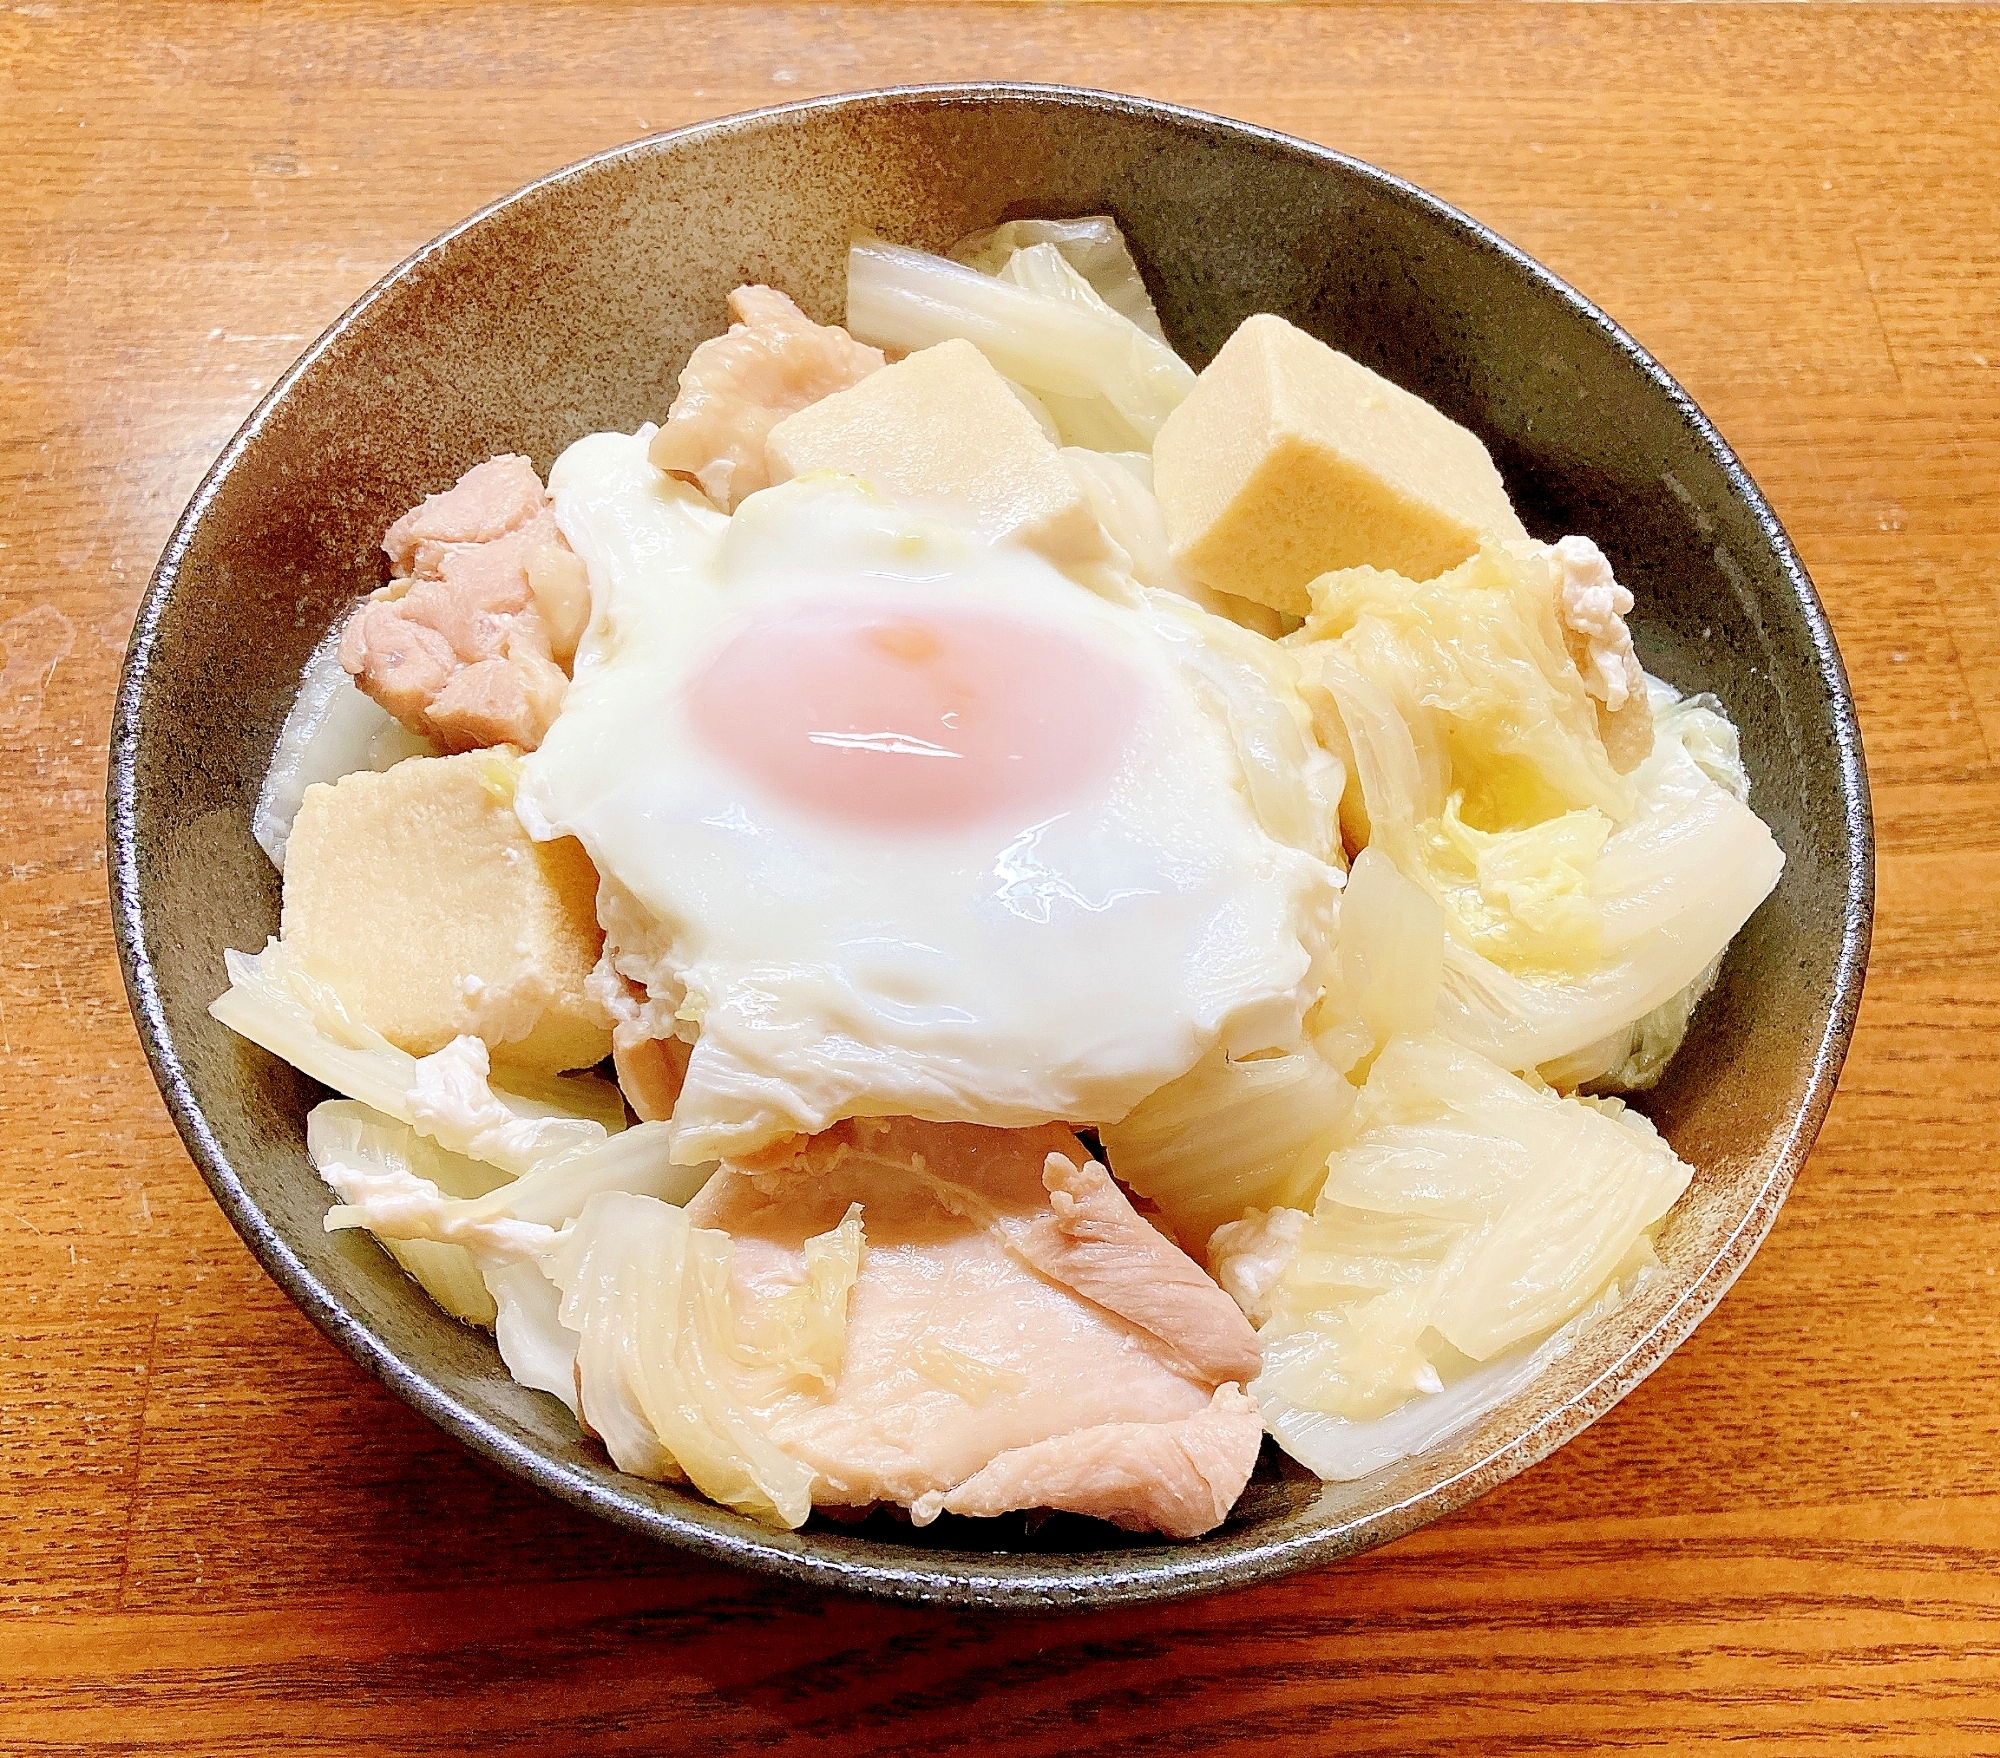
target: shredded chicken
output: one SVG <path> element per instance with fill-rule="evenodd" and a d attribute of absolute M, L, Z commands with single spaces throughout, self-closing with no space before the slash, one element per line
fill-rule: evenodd
<path fill-rule="evenodd" d="M 1633 594 L 1616 580 L 1608 560 L 1596 544 L 1586 537 L 1568 536 L 1551 548 L 1558 612 L 1566 647 L 1596 707 L 1599 729 L 1615 769 L 1628 774 L 1649 754 L 1654 739 L 1645 681 L 1623 617 L 1634 608 Z"/>
<path fill-rule="evenodd" d="M 881 350 L 855 342 L 842 327 L 815 325 L 787 296 L 765 285 L 738 287 L 727 299 L 732 325 L 726 334 L 698 345 L 680 376 L 678 393 L 648 452 L 654 466 L 695 483 L 722 510 L 732 512 L 744 498 L 771 483 L 765 456 L 765 437 L 781 419 L 857 382 L 886 363 Z"/>
<path fill-rule="evenodd" d="M 1252 1208 L 1239 1220 L 1216 1228 L 1208 1245 L 1208 1264 L 1219 1284 L 1237 1303 L 1251 1323 L 1260 1325 L 1271 1316 L 1271 1298 L 1296 1252 L 1310 1216 L 1301 1210 L 1276 1206 L 1268 1211 Z"/>
<path fill-rule="evenodd" d="M 470 470 L 448 491 L 430 497 L 392 524 L 382 543 L 396 578 L 356 609 L 342 634 L 339 659 L 364 691 L 411 731 L 452 752 L 505 743 L 536 749 L 561 705 L 568 681 L 558 661 L 572 654 L 588 607 L 579 564 L 558 533 L 542 484 L 526 458 L 504 454 Z"/>
<path fill-rule="evenodd" d="M 1021 1131 L 862 1118 L 722 1168 L 688 1208 L 692 1222 L 733 1236 L 735 1278 L 747 1308 L 802 1279 L 804 1240 L 839 1223 L 850 1201 L 862 1203 L 867 1247 L 847 1308 L 846 1353 L 830 1397 L 787 1400 L 766 1412 L 768 1439 L 815 1471 L 814 1502 L 837 1506 L 904 1505 L 920 1525 L 946 1511 L 983 1514 L 1052 1506 L 1100 1516 L 1129 1527 L 1190 1537 L 1219 1523 L 1242 1490 L 1257 1457 L 1262 1423 L 1240 1387 L 1259 1367 L 1257 1340 L 1231 1300 L 1138 1214 L 1071 1133 L 1057 1126 Z"/>

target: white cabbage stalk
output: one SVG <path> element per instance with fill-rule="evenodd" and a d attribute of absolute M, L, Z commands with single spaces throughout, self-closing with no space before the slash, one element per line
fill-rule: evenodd
<path fill-rule="evenodd" d="M 1446 936 L 1443 912 L 1430 896 L 1406 878 L 1380 850 L 1370 846 L 1357 855 L 1341 897 L 1337 957 L 1338 982 L 1324 1004 L 1328 1027 L 1356 1028 L 1352 1060 L 1371 1054 L 1399 1035 L 1421 1035 L 1434 1029 L 1444 964 Z"/>
<path fill-rule="evenodd" d="M 1118 314 L 1051 243 L 1017 250 L 997 272 L 996 278 L 1049 298 L 1065 301 L 1085 311 L 1115 318 Z M 1069 397 L 1048 393 L 1041 400 L 1043 408 L 1065 444 L 1117 455 L 1133 443 L 1137 431 L 1114 406 L 1101 397 Z"/>
<path fill-rule="evenodd" d="M 1719 699 L 1708 692 L 1682 698 L 1670 686 L 1649 677 L 1647 683 L 1656 736 L 1671 736 L 1709 779 L 1741 803 L 1748 802 L 1750 786 L 1741 755 L 1739 735 Z"/>
<path fill-rule="evenodd" d="M 208 1010 L 221 1023 L 329 1087 L 429 1136 L 443 1147 L 518 1174 L 551 1157 L 605 1139 L 608 1127 L 594 1118 L 560 1113 L 544 1100 L 518 1098 L 490 1084 L 488 1053 L 479 1039 L 460 1038 L 428 1058 L 411 1056 L 347 1013 L 331 990 L 307 975 L 279 940 L 272 938 L 259 956 L 231 950 L 224 955 L 231 986 Z"/>
<path fill-rule="evenodd" d="M 499 1169 L 445 1151 L 410 1128 L 353 1100 L 328 1100 L 313 1108 L 307 1119 L 307 1155 L 338 1192 L 348 1169 L 364 1169 L 362 1176 L 400 1174 L 423 1180 L 450 1198 L 480 1197 L 508 1180 Z M 498 1311 L 475 1258 L 465 1247 L 424 1239 L 381 1238 L 380 1243 L 445 1312 L 466 1322 L 491 1328 Z"/>
<path fill-rule="evenodd" d="M 383 1239 L 425 1239 L 468 1247 L 487 1264 L 517 1261 L 553 1250 L 559 1232 L 579 1215 L 592 1197 L 605 1193 L 637 1194 L 679 1205 L 693 1199 L 714 1169 L 713 1164 L 686 1166 L 672 1161 L 670 1125 L 653 1121 L 539 1163 L 519 1177 L 482 1195 L 461 1198 L 446 1191 L 413 1165 L 315 1158 L 323 1176 L 344 1202 L 324 1217 L 328 1232 L 363 1226 Z"/>
<path fill-rule="evenodd" d="M 753 1400 L 796 1371 L 797 1356 L 761 1361 L 754 1343 L 739 1333 L 730 1280 L 733 1247 L 727 1234 L 693 1227 L 678 1207 L 642 1197 L 606 1193 L 589 1202 L 549 1267 L 562 1293 L 561 1322 L 580 1337 L 576 1360 L 584 1421 L 600 1436 L 618 1469 L 656 1479 L 688 1478 L 702 1494 L 771 1526 L 796 1529 L 810 1515 L 813 1471 L 768 1440 Z M 859 1262 L 857 1215 L 842 1223 L 857 1235 L 851 1256 L 844 1241 L 827 1248 L 820 1259 L 833 1269 L 809 1303 L 838 1309 L 843 1348 L 845 1303 Z"/>
<path fill-rule="evenodd" d="M 482 1277 L 496 1308 L 494 1327 L 496 1345 L 509 1374 L 518 1384 L 554 1396 L 577 1416 L 575 1365 L 579 1337 L 560 1321 L 560 1294 L 540 1260 L 526 1258 L 510 1263 L 485 1262 Z"/>
<path fill-rule="evenodd" d="M 1084 276 L 1073 267 L 1054 244 L 1040 244 L 1016 250 L 994 273 L 996 278 L 1048 297 L 1064 300 L 1088 311 L 1118 315 Z"/>
<path fill-rule="evenodd" d="M 497 1316 L 497 1307 L 476 1259 L 466 1249 L 423 1240 L 401 1241 L 380 1238 L 381 1246 L 446 1314 L 469 1324 L 491 1331 Z"/>
<path fill-rule="evenodd" d="M 1101 399 L 1068 398 L 1052 393 L 1042 393 L 1038 399 L 1042 413 L 1047 417 L 1055 443 L 1064 448 L 1086 449 L 1110 455 L 1127 455 L 1137 446 L 1150 445 L 1151 435 L 1133 423 L 1125 420 L 1111 404 Z"/>
<path fill-rule="evenodd" d="M 1312 1213 L 1281 1276 L 1262 1297 L 1264 1370 L 1250 1390 L 1261 1402 L 1357 1422 L 1372 1421 L 1521 1344 L 1545 1336 L 1576 1316 L 1616 1278 L 1687 1185 L 1691 1171 L 1637 1113 L 1539 1090 L 1438 1034 L 1396 1038 L 1381 1052 L 1339 1133 Z M 1228 1236 L 1216 1240 L 1217 1259 L 1228 1258 Z"/>
<path fill-rule="evenodd" d="M 1690 985 L 1638 1019 L 1573 1054 L 1539 1066 L 1538 1077 L 1559 1090 L 1616 1093 L 1641 1091 L 1654 1087 L 1685 1038 L 1695 1009 L 1719 976 L 1722 960 L 1718 955 Z"/>
<path fill-rule="evenodd" d="M 1062 399 L 1093 405 L 1095 414 L 1116 418 L 1116 432 L 1107 424 L 1077 438 L 1095 441 L 1098 449 L 1149 450 L 1161 424 L 1191 389 L 1195 375 L 1169 348 L 1117 313 L 1023 287 L 925 252 L 872 240 L 853 245 L 849 259 L 847 326 L 857 338 L 889 349 L 916 351 L 957 337 L 973 342 L 1002 375 L 1034 391 L 1062 429 Z"/>
<path fill-rule="evenodd" d="M 360 689 L 338 660 L 340 629 L 335 627 L 307 660 L 291 710 L 282 728 L 253 815 L 251 832 L 281 873 L 291 828 L 307 788 L 360 770 L 384 770 L 409 756 L 436 754 L 430 742 L 407 730 Z"/>
<path fill-rule="evenodd" d="M 1003 380 L 1009 390 L 1035 420 L 1048 440 L 1059 447 L 1065 445 L 1064 437 L 1053 416 L 1043 400 L 1025 386 L 1011 379 Z"/>
<path fill-rule="evenodd" d="M 713 1168 L 680 1166 L 671 1161 L 666 1124 L 645 1124 L 543 1164 L 514 1181 L 496 1169 L 446 1152 L 408 1127 L 352 1101 L 326 1101 L 308 1116 L 308 1148 L 315 1165 L 342 1202 L 325 1217 L 328 1231 L 365 1226 L 448 1313 L 493 1328 L 502 1359 L 515 1381 L 557 1397 L 575 1413 L 576 1334 L 563 1324 L 544 1260 L 562 1245 L 564 1230 L 600 1192 L 631 1194 L 680 1205 L 692 1199 Z M 831 1284 L 846 1253 L 858 1263 L 859 1213 L 853 1226 L 807 1243 L 812 1274 L 790 1309 L 779 1306 L 781 1334 L 800 1358 L 793 1372 L 812 1378 L 830 1361 L 836 1370 L 845 1330 L 833 1335 Z"/>
<path fill-rule="evenodd" d="M 1100 1132 L 1112 1169 L 1125 1185 L 1154 1204 L 1181 1241 L 1197 1258 L 1214 1230 L 1252 1207 L 1299 1206 L 1312 1201 L 1343 1121 L 1355 1101 L 1355 1090 L 1338 1070 L 1308 1045 L 1289 1055 L 1233 1062 L 1217 1048 L 1185 1074 L 1147 1097 L 1121 1123 Z"/>
<path fill-rule="evenodd" d="M 1325 1175 L 1326 1163 L 1355 1099 L 1347 1072 L 1398 1033 L 1428 1032 L 1435 1018 L 1444 938 L 1441 911 L 1379 852 L 1363 850 L 1339 898 L 1333 981 L 1311 1022 L 1315 1031 L 1291 1054 L 1236 1062 L 1214 1050 L 1185 1075 L 1150 1095 L 1119 1123 L 1100 1132 L 1113 1169 L 1124 1183 L 1150 1201 L 1197 1257 L 1216 1230 L 1254 1208 L 1292 1208 L 1311 1203 Z"/>
<path fill-rule="evenodd" d="M 1069 220 L 1028 219 L 1009 222 L 963 238 L 949 253 L 952 259 L 991 275 L 1000 275 L 1019 253 L 1041 247 L 1052 247 L 1107 305 L 1157 340 L 1165 340 L 1155 308 L 1120 228 L 1109 216 L 1093 216 Z"/>
<path fill-rule="evenodd" d="M 628 1128 L 628 1116 L 622 1094 L 615 1082 L 588 1071 L 554 1074 L 520 1067 L 506 1061 L 504 1046 L 491 1072 L 491 1084 L 519 1108 L 523 1115 L 562 1118 L 581 1118 L 597 1123 L 608 1134 L 616 1134 Z"/>
<path fill-rule="evenodd" d="M 409 1101 L 411 1126 L 456 1151 L 516 1173 L 604 1138 L 604 1126 L 589 1119 L 550 1114 L 544 1106 L 505 1099 L 491 1084 L 490 1052 L 480 1038 L 460 1036 L 435 1053 L 415 1060 Z"/>

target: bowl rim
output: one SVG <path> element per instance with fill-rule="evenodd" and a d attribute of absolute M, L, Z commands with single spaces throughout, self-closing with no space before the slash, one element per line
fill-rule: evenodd
<path fill-rule="evenodd" d="M 1077 1607 L 1172 1599 L 1257 1581 L 1363 1552 L 1451 1512 L 1556 1450 L 1636 1387 L 1714 1309 L 1766 1235 L 1825 1118 L 1853 1032 L 1869 955 L 1874 893 L 1873 825 L 1861 732 L 1845 669 L 1820 599 L 1780 522 L 1727 443 L 1674 378 L 1603 310 L 1490 228 L 1411 182 L 1355 157 L 1281 131 L 1160 100 L 1075 85 L 1010 81 L 961 81 L 873 87 L 765 106 L 643 135 L 555 169 L 490 202 L 411 253 L 352 302 L 269 388 L 207 471 L 175 525 L 136 614 L 114 707 L 106 795 L 110 903 L 121 971 L 145 1056 L 184 1144 L 215 1199 L 264 1269 L 327 1336 L 394 1394 L 475 1453 L 583 1511 L 706 1557 L 808 1584 L 912 1601 L 993 1607 Z M 1070 1555 L 1004 1553 L 1005 1568 L 981 1567 L 981 1553 L 885 1547 L 879 1561 L 820 1554 L 809 1535 L 771 1533 L 705 1503 L 667 1510 L 564 1466 L 468 1407 L 381 1341 L 306 1267 L 244 1187 L 208 1123 L 173 1040 L 148 945 L 139 882 L 137 772 L 145 699 L 164 612 L 196 530 L 226 479 L 290 390 L 365 313 L 465 235 L 504 211 L 611 163 L 837 111 L 962 108 L 1025 102 L 1169 123 L 1182 130 L 1281 151 L 1358 180 L 1453 227 L 1599 329 L 1663 395 L 1721 469 L 1778 561 L 1801 611 L 1830 708 L 1846 851 L 1842 925 L 1826 1013 L 1802 1097 L 1756 1196 L 1706 1268 L 1650 1330 L 1532 1428 L 1449 1477 L 1390 1506 L 1325 1529 L 1213 1548 L 1203 1544 Z"/>

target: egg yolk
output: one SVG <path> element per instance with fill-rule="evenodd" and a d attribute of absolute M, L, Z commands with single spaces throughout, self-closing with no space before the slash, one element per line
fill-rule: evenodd
<path fill-rule="evenodd" d="M 888 829 L 944 828 L 1055 809 L 1110 772 L 1126 745 L 1144 694 L 1140 676 L 1121 656 L 1059 628 L 975 608 L 947 606 L 916 612 L 813 603 L 760 617 L 739 630 L 691 680 L 686 703 L 694 734 L 708 750 L 790 805 L 864 826 Z"/>

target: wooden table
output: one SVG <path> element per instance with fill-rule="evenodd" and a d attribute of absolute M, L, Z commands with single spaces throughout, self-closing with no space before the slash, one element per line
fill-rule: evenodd
<path fill-rule="evenodd" d="M 1120 1754 L 1229 1746 L 1400 1754 L 1614 1749 L 1959 1753 L 2000 1749 L 2000 1411 L 1995 1398 L 2000 953 L 2000 14 L 1935 6 L 940 6 L 99 4 L 46 0 L 0 13 L 0 145 L 12 189 L 0 235 L 0 810 L 0 1607 L 0 1749 L 9 1753 L 881 1750 Z M 210 1201 L 164 1117 L 127 1017 L 107 923 L 101 807 L 110 699 L 134 607 L 175 514 L 262 387 L 373 278 L 441 227 L 542 170 L 654 128 L 825 89 L 993 75 L 1067 80 L 1169 97 L 1325 140 L 1412 178 L 1500 229 L 1629 324 L 1716 418 L 1786 520 L 1831 610 L 1862 705 L 1880 834 L 1880 911 L 1863 1024 L 1821 1144 L 1768 1243 L 1721 1309 L 1643 1388 L 1565 1451 L 1459 1515 L 1355 1564 L 1184 1606 L 1058 1617 L 974 1616 L 821 1597 L 693 1562 L 572 1514 L 460 1453 L 349 1364 L 269 1285 Z"/>

